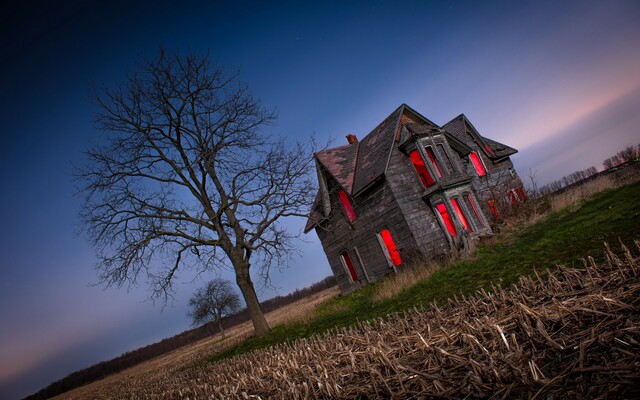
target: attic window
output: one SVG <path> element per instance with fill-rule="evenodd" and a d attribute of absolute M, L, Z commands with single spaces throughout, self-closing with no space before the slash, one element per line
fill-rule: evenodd
<path fill-rule="evenodd" d="M 491 149 L 487 144 L 484 144 L 484 147 L 488 154 L 493 157 L 494 155 L 495 157 L 495 155 Z"/>
<path fill-rule="evenodd" d="M 416 149 L 410 153 L 410 157 L 413 164 L 425 188 L 435 184 L 435 181 L 429 172 L 420 154 Z"/>
<path fill-rule="evenodd" d="M 360 281 L 356 271 L 353 263 L 351 259 L 347 250 L 345 250 L 341 253 L 340 257 L 342 264 L 346 271 L 348 271 L 350 277 L 352 282 Z"/>
<path fill-rule="evenodd" d="M 388 229 L 383 229 L 378 235 L 379 240 L 381 243 L 383 250 L 388 261 L 395 267 L 400 266 L 402 262 L 399 252 L 390 232 Z"/>
<path fill-rule="evenodd" d="M 441 218 L 448 232 L 452 236 L 456 236 L 457 234 L 453 221 L 444 203 L 440 203 L 436 205 L 436 209 L 440 215 Z"/>
<path fill-rule="evenodd" d="M 471 152 L 469 155 L 471 161 L 478 175 L 478 176 L 482 176 L 486 175 L 486 171 L 482 162 L 480 158 L 476 152 Z"/>
<path fill-rule="evenodd" d="M 341 205 L 346 216 L 349 222 L 353 222 L 356 220 L 356 216 L 349 198 L 345 191 L 341 189 L 338 190 L 338 195 Z"/>
<path fill-rule="evenodd" d="M 462 209 L 461 208 L 457 198 L 452 198 L 451 201 L 453 207 L 455 212 L 458 217 L 458 218 L 464 227 L 467 231 L 468 232 L 472 232 L 472 230 L 468 221 Z"/>

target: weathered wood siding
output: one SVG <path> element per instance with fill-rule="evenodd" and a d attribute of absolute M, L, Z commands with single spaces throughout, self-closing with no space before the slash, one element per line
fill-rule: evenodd
<path fill-rule="evenodd" d="M 330 178 L 329 187 L 332 209 L 329 219 L 315 228 L 320 239 L 333 272 L 343 293 L 348 293 L 367 283 L 367 278 L 372 282 L 377 280 L 393 272 L 377 239 L 377 234 L 385 229 L 389 229 L 403 261 L 407 260 L 416 245 L 401 210 L 397 205 L 393 194 L 386 181 L 381 181 L 359 196 L 352 200 L 352 205 L 357 218 L 353 223 L 349 223 L 345 216 L 336 194 L 338 187 L 337 183 Z M 345 250 L 349 252 L 360 281 L 352 282 L 340 259 L 340 255 Z"/>
<path fill-rule="evenodd" d="M 451 249 L 446 235 L 442 230 L 432 208 L 424 201 L 423 196 L 425 190 L 409 158 L 395 148 L 392 153 L 387 171 L 387 179 L 401 211 L 405 219 L 410 232 L 413 237 L 419 251 L 428 258 L 445 254 Z"/>

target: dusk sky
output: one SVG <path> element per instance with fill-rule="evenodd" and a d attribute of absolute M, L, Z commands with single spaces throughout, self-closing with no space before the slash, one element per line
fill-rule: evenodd
<path fill-rule="evenodd" d="M 539 185 L 592 165 L 600 168 L 603 160 L 628 145 L 640 143 L 640 1 L 470 2 L 294 2 L 277 4 L 205 1 L 102 2 L 90 1 L 9 2 L 0 6 L 0 114 L 2 142 L 0 149 L 1 215 L 0 254 L 0 400 L 21 398 L 72 372 L 183 331 L 191 326 L 186 314 L 188 297 L 214 273 L 194 282 L 188 272 L 180 276 L 175 301 L 164 308 L 145 299 L 150 295 L 144 283 L 130 290 L 95 286 L 95 251 L 78 231 L 80 199 L 76 198 L 71 166 L 83 164 L 83 152 L 98 135 L 93 123 L 96 110 L 87 96 L 91 82 L 110 85 L 123 79 L 141 56 L 155 57 L 160 46 L 179 51 L 209 51 L 214 61 L 228 71 L 241 70 L 241 78 L 267 107 L 278 109 L 278 125 L 270 130 L 293 140 L 306 138 L 315 132 L 320 142 L 334 137 L 336 145 L 346 144 L 347 132 L 363 137 L 403 102 L 440 125 L 464 112 L 481 134 L 519 149 L 513 160 L 524 181 L 530 170 L 536 171 Z M 304 255 L 287 269 L 272 274 L 274 288 L 258 288 L 262 300 L 311 284 L 331 274 L 315 232 L 299 245 Z M 291 225 L 295 231 L 303 229 L 303 219 Z"/>

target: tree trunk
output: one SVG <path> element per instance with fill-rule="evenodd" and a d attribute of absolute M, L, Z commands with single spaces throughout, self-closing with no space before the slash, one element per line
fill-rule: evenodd
<path fill-rule="evenodd" d="M 222 319 L 223 318 L 218 318 L 218 321 L 219 331 L 221 335 L 221 338 L 224 339 L 225 337 L 225 333 L 223 328 Z"/>
<path fill-rule="evenodd" d="M 266 335 L 270 329 L 258 300 L 249 272 L 249 263 L 244 260 L 236 261 L 232 260 L 236 274 L 236 281 L 241 291 L 254 327 L 254 334 L 258 337 Z"/>

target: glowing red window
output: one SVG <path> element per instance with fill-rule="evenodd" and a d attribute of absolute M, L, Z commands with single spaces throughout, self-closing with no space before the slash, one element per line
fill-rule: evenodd
<path fill-rule="evenodd" d="M 428 171 L 420 154 L 416 149 L 410 153 L 410 158 L 425 188 L 435 184 L 435 181 L 431 175 Z"/>
<path fill-rule="evenodd" d="M 517 200 L 517 196 L 515 190 L 512 189 L 507 192 L 507 195 L 511 204 L 515 204 Z"/>
<path fill-rule="evenodd" d="M 487 203 L 493 216 L 497 219 L 501 218 L 499 212 L 495 204 L 494 200 L 489 200 Z"/>
<path fill-rule="evenodd" d="M 447 230 L 451 236 L 455 236 L 457 233 L 454 224 L 448 211 L 444 203 L 436 204 L 436 208 L 440 215 L 445 225 Z"/>
<path fill-rule="evenodd" d="M 352 261 L 347 251 L 346 250 L 341 253 L 341 260 L 343 264 L 343 265 L 348 272 L 353 282 L 359 281 L 359 279 Z"/>
<path fill-rule="evenodd" d="M 465 199 L 467 203 L 467 204 L 472 210 L 476 218 L 477 223 L 478 221 L 479 226 L 483 227 L 484 225 L 480 216 L 479 212 L 475 203 L 471 197 L 471 195 L 465 195 Z"/>
<path fill-rule="evenodd" d="M 349 222 L 352 222 L 356 220 L 356 216 L 353 209 L 350 201 L 348 196 L 344 190 L 340 189 L 339 188 L 338 193 L 339 199 L 342 207 Z"/>
<path fill-rule="evenodd" d="M 486 175 L 486 171 L 479 157 L 476 152 L 471 152 L 469 156 L 474 167 L 478 175 L 478 176 L 482 176 Z"/>
<path fill-rule="evenodd" d="M 485 143 L 484 147 L 487 152 L 490 156 L 494 156 L 494 154 L 490 147 L 486 144 Z"/>
<path fill-rule="evenodd" d="M 394 266 L 398 267 L 402 263 L 400 255 L 398 250 L 389 230 L 385 229 L 379 234 L 383 242 L 386 249 L 387 254 Z"/>
<path fill-rule="evenodd" d="M 452 197 L 451 201 L 455 212 L 462 224 L 468 232 L 472 232 L 472 230 L 465 215 L 459 204 L 458 199 Z"/>
<path fill-rule="evenodd" d="M 426 147 L 425 150 L 427 154 L 437 173 L 438 177 L 442 177 L 443 176 L 441 168 L 435 155 L 430 147 Z"/>

